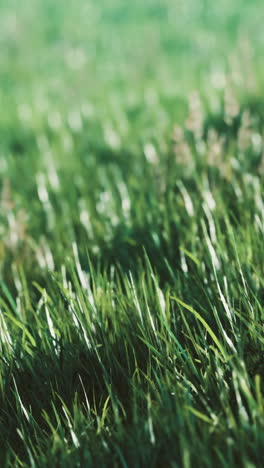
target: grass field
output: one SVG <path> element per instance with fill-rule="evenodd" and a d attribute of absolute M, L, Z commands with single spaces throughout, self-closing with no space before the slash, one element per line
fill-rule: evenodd
<path fill-rule="evenodd" d="M 263 466 L 264 440 L 264 225 L 264 95 L 263 91 L 264 9 L 261 1 L 153 0 L 122 1 L 2 0 L 0 6 L 0 439 L 0 468 L 151 467 L 237 467 L 250 468 Z"/>

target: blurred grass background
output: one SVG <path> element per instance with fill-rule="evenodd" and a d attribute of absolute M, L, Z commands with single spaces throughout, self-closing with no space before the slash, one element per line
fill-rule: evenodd
<path fill-rule="evenodd" d="M 110 91 L 116 94 L 135 92 L 150 87 L 155 81 L 155 90 L 166 96 L 180 95 L 191 87 L 200 86 L 203 79 L 207 82 L 204 86 L 211 87 L 214 73 L 226 71 L 232 59 L 239 61 L 238 66 L 246 66 L 241 62 L 252 57 L 255 68 L 260 64 L 263 47 L 263 8 L 260 0 L 249 2 L 239 0 L 214 3 L 204 0 L 195 2 L 191 0 L 182 1 L 156 0 L 142 2 L 135 0 L 132 5 L 120 0 L 94 2 L 81 0 L 64 2 L 60 0 L 56 2 L 39 0 L 20 2 L 2 0 L 1 5 L 1 91 L 6 96 L 28 101 L 30 95 L 34 101 L 40 92 L 48 93 L 55 101 L 61 98 L 74 102 L 85 97 L 94 98 Z"/>
<path fill-rule="evenodd" d="M 0 121 L 0 177 L 9 181 L 17 210 L 23 206 L 30 219 L 27 223 L 33 237 L 39 238 L 40 228 L 46 232 L 38 206 L 37 186 L 44 176 L 43 187 L 48 182 L 43 174 L 48 173 L 49 190 L 56 192 L 60 175 L 62 180 L 61 190 L 68 178 L 73 181 L 72 194 L 64 194 L 64 201 L 69 197 L 69 204 L 74 191 L 83 190 L 80 175 L 101 174 L 111 165 L 134 184 L 141 174 L 144 148 L 150 148 L 149 155 L 156 151 L 161 155 L 158 173 L 166 171 L 167 155 L 172 151 L 172 135 L 176 123 L 184 124 L 196 106 L 194 92 L 203 100 L 197 111 L 205 132 L 211 127 L 233 133 L 225 122 L 225 102 L 230 100 L 240 117 L 245 107 L 252 109 L 260 126 L 263 118 L 262 72 L 262 56 L 264 37 L 262 23 L 264 10 L 260 1 L 247 2 L 239 0 L 214 3 L 207 1 L 142 1 L 136 0 L 131 4 L 118 0 L 93 2 L 80 0 L 67 2 L 47 0 L 28 0 L 24 2 L 2 0 L 0 20 L 0 84 L 0 103 L 2 110 Z M 100 194 L 99 182 L 91 184 L 91 192 Z M 61 215 L 62 231 L 69 216 Z M 106 175 L 101 187 L 105 184 L 112 175 Z M 28 200 L 32 200 L 32 207 L 28 209 Z M 57 214 L 58 208 L 53 206 L 52 210 Z"/>

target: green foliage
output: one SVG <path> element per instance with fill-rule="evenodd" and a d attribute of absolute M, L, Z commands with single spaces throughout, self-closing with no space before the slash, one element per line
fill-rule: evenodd
<path fill-rule="evenodd" d="M 261 1 L 222 1 L 213 5 L 206 1 L 138 1 L 127 3 L 117 0 L 96 2 L 39 0 L 24 2 L 2 0 L 0 10 L 1 79 L 0 168 L 0 468 L 71 467 L 209 467 L 262 467 L 264 443 L 264 289 L 263 106 L 261 58 L 263 47 Z"/>

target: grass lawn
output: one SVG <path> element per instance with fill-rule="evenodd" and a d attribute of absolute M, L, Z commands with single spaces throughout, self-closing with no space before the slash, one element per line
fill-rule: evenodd
<path fill-rule="evenodd" d="M 264 445 L 264 117 L 263 28 L 264 8 L 261 0 L 210 2 L 206 0 L 107 0 L 56 0 L 0 1 L 0 423 L 0 468 L 166 467 L 170 468 L 263 467 Z"/>

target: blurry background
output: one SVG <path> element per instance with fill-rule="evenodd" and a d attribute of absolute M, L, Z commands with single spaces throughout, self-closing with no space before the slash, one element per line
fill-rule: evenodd
<path fill-rule="evenodd" d="M 165 107 L 172 107 L 172 100 L 190 89 L 203 86 L 204 91 L 211 87 L 223 88 L 225 73 L 232 71 L 238 81 L 246 77 L 250 79 L 259 67 L 263 49 L 264 37 L 263 27 L 264 11 L 261 0 L 240 0 L 213 2 L 206 0 L 151 0 L 127 2 L 123 0 L 67 0 L 26 0 L 22 2 L 11 0 L 2 0 L 0 8 L 0 37 L 1 103 L 22 105 L 26 103 L 36 112 L 44 109 L 48 99 L 52 99 L 52 107 L 62 101 L 69 106 L 79 106 L 86 99 L 94 102 L 98 99 L 103 101 L 111 95 L 112 103 L 117 102 L 121 95 L 123 105 L 142 104 L 142 92 L 146 105 L 159 97 L 166 99 Z"/>
<path fill-rule="evenodd" d="M 128 226 L 136 224 L 138 230 L 153 222 L 149 209 L 149 191 L 152 186 L 154 213 L 161 193 L 183 175 L 174 164 L 168 163 L 169 154 L 179 162 L 185 162 L 191 178 L 200 173 L 199 167 L 206 162 L 219 168 L 227 156 L 230 164 L 243 171 L 254 170 L 261 158 L 264 115 L 262 91 L 263 77 L 262 56 L 264 41 L 262 0 L 240 0 L 212 2 L 206 0 L 136 0 L 129 2 L 122 0 L 56 0 L 2 0 L 0 6 L 0 162 L 1 219 L 0 233 L 5 242 L 0 245 L 0 263 L 9 264 L 9 253 L 18 258 L 17 248 L 38 252 L 40 235 L 49 236 L 49 242 L 42 244 L 52 249 L 54 256 L 64 258 L 66 245 L 70 248 L 77 235 L 81 249 L 85 249 L 87 236 L 95 253 L 108 243 L 120 246 L 120 236 L 125 238 L 125 245 L 145 242 Z M 232 135 L 236 136 L 239 124 L 242 124 L 241 139 L 247 139 L 242 152 L 240 142 L 234 156 Z M 175 124 L 186 125 L 184 130 L 175 128 Z M 248 108 L 253 117 L 242 114 Z M 207 140 L 209 128 L 215 130 Z M 29 263 L 31 255 L 23 253 Z M 249 126 L 255 130 L 248 136 Z M 124 212 L 123 206 L 127 206 L 128 217 Z M 178 143 L 173 147 L 172 136 Z M 211 145 L 213 154 L 207 149 Z"/>

